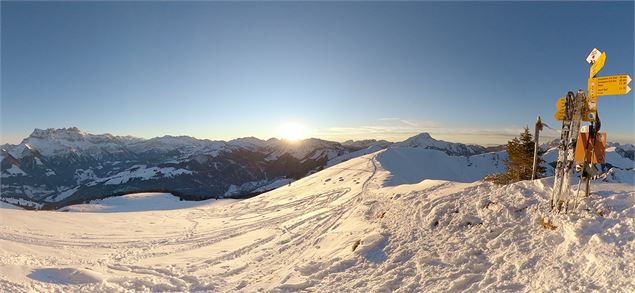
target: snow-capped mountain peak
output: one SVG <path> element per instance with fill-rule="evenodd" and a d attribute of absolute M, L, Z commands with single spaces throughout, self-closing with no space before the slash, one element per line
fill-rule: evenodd
<path fill-rule="evenodd" d="M 54 139 L 75 140 L 79 140 L 83 139 L 86 135 L 86 133 L 81 131 L 76 127 L 72 127 L 68 128 L 63 128 L 57 129 L 53 128 L 43 129 L 35 128 L 33 132 L 29 136 L 26 140 L 33 139 Z"/>
<path fill-rule="evenodd" d="M 110 134 L 101 134 L 97 135 L 84 132 L 75 127 L 57 129 L 53 128 L 43 129 L 36 128 L 33 132 L 18 145 L 12 148 L 10 153 L 18 159 L 35 151 L 44 156 L 56 156 L 65 155 L 69 153 L 85 152 L 89 155 L 100 156 L 105 152 L 121 152 L 124 145 L 138 141 L 141 139 L 130 137 L 124 137 L 114 136 Z"/>
<path fill-rule="evenodd" d="M 442 151 L 450 155 L 468 156 L 483 153 L 485 152 L 485 148 L 477 145 L 468 145 L 460 143 L 453 143 L 435 139 L 428 133 L 424 132 L 416 135 L 405 140 L 405 141 L 393 144 L 392 147 L 406 147 L 417 148 L 434 149 Z"/>

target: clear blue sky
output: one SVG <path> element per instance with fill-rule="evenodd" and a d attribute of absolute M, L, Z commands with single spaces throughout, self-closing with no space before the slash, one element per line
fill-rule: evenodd
<path fill-rule="evenodd" d="M 600 2 L 524 3 L 518 2 L 456 3 L 323 3 L 105 2 L 18 3 L 2 1 L 2 48 L 2 142 L 17 143 L 35 128 L 76 126 L 87 132 L 150 137 L 166 135 L 191 135 L 199 138 L 226 139 L 245 136 L 272 137 L 279 126 L 292 121 L 307 126 L 308 135 L 337 140 L 368 138 L 400 139 L 425 130 L 442 139 L 486 144 L 503 143 L 540 114 L 551 127 L 561 126 L 552 117 L 557 99 L 569 90 L 585 89 L 588 72 L 587 55 L 594 46 L 608 53 L 606 65 L 599 75 L 634 74 L 634 2 Z M 634 93 L 628 95 L 600 97 L 599 113 L 610 140 L 626 142 L 635 141 Z"/>

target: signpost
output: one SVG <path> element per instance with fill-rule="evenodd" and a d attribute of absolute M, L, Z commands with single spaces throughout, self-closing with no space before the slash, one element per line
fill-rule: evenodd
<path fill-rule="evenodd" d="M 605 65 L 606 57 L 606 53 L 604 52 L 602 52 L 600 56 L 593 62 L 591 63 L 590 72 L 589 78 L 593 78 L 603 67 Z"/>
<path fill-rule="evenodd" d="M 621 75 L 598 77 L 595 75 L 604 67 L 606 60 L 606 52 L 601 52 L 596 48 L 594 48 L 587 58 L 587 62 L 591 64 L 588 82 L 588 110 L 582 118 L 586 121 L 592 122 L 596 120 L 597 112 L 597 96 L 617 95 L 626 94 L 631 90 L 628 85 L 632 79 L 628 74 Z"/>
<path fill-rule="evenodd" d="M 554 113 L 554 118 L 559 121 L 563 121 L 565 119 L 566 99 L 565 97 L 561 97 L 558 101 L 556 105 L 557 106 L 557 110 L 555 114 Z"/>
<path fill-rule="evenodd" d="M 589 79 L 589 87 L 590 91 L 594 92 L 596 96 L 618 95 L 625 94 L 629 93 L 631 89 L 628 85 L 632 79 L 629 75 L 623 74 L 625 75 L 606 76 L 593 78 Z"/>
<path fill-rule="evenodd" d="M 586 184 L 586 193 L 588 197 L 591 178 L 595 172 L 594 163 L 604 163 L 604 159 L 606 144 L 606 133 L 599 133 L 601 124 L 597 114 L 597 97 L 602 96 L 627 94 L 631 91 L 629 84 L 632 80 L 630 76 L 626 74 L 610 76 L 595 76 L 604 67 L 606 60 L 606 53 L 594 48 L 585 60 L 590 64 L 587 96 L 580 90 L 574 99 L 560 98 L 557 103 L 557 109 L 554 118 L 563 122 L 557 162 L 556 167 L 554 185 L 551 203 L 551 207 L 559 212 L 564 208 L 565 214 L 569 207 L 569 203 L 572 198 L 569 184 L 572 164 L 578 163 L 577 168 L 581 173 L 581 178 L 576 195 L 573 199 L 573 207 L 577 206 L 578 196 L 582 182 Z M 581 120 L 590 122 L 587 132 L 582 132 L 578 135 Z M 572 96 L 571 92 L 568 97 Z"/>
<path fill-rule="evenodd" d="M 589 64 L 593 64 L 602 53 L 601 51 L 600 51 L 596 48 L 594 48 L 589 55 L 586 60 Z"/>

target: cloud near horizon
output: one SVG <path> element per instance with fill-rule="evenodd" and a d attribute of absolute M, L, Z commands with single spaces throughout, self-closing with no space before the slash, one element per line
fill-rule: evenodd
<path fill-rule="evenodd" d="M 509 140 L 519 135 L 523 130 L 524 126 L 516 126 L 496 128 L 450 127 L 431 121 L 423 121 L 409 120 L 398 118 L 381 118 L 373 123 L 368 125 L 356 127 L 332 127 L 314 134 L 320 138 L 337 140 L 358 139 L 385 139 L 391 141 L 401 141 L 423 132 L 427 132 L 436 139 L 447 140 L 447 141 L 487 145 L 497 145 L 504 144 Z M 545 140 L 552 140 L 559 137 L 559 131 L 546 128 L 541 132 L 541 137 Z"/>

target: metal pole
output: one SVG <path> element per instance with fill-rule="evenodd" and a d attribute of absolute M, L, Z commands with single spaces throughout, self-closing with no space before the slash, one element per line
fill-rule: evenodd
<path fill-rule="evenodd" d="M 535 145 L 534 146 L 534 152 L 533 163 L 531 180 L 534 180 L 536 175 L 537 167 L 538 154 L 539 142 L 539 132 L 542 128 L 542 125 L 540 117 L 538 115 L 535 126 L 534 141 Z"/>

